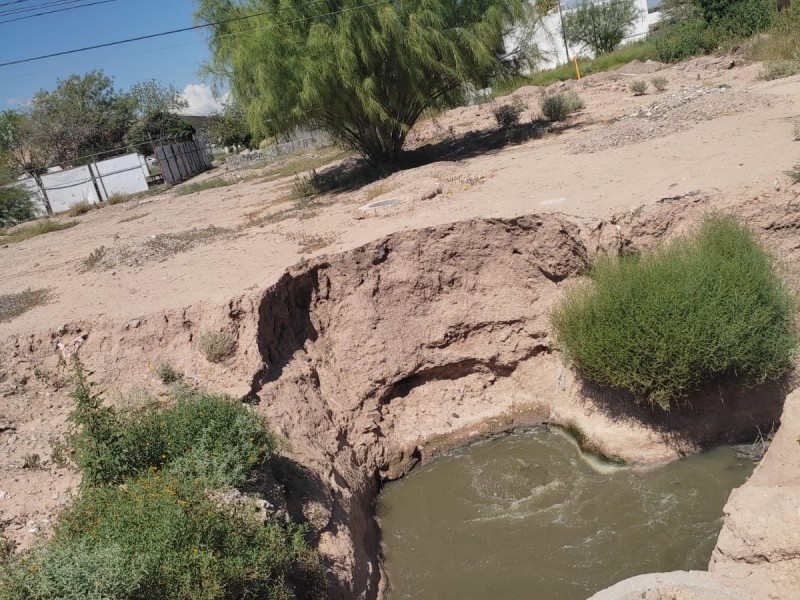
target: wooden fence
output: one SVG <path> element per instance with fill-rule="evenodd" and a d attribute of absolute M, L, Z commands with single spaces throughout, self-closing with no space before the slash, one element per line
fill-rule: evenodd
<path fill-rule="evenodd" d="M 173 185 L 187 179 L 212 167 L 212 155 L 205 143 L 197 139 L 171 143 L 154 146 L 154 153 L 162 172 L 164 180 L 168 185 Z"/>

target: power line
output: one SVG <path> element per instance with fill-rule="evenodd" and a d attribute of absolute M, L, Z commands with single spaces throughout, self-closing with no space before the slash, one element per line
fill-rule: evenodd
<path fill-rule="evenodd" d="M 4 24 L 47 15 L 72 10 L 119 1 L 120 0 L 97 0 L 97 1 L 77 6 L 68 7 L 22 16 L 11 19 L 0 21 L 0 24 Z M 63 3 L 67 4 L 68 2 Z"/>
<path fill-rule="evenodd" d="M 45 2 L 31 6 L 6 8 L 0 10 L 0 16 L 4 16 L 14 14 L 19 14 L 59 6 L 70 4 L 74 4 L 87 1 L 88 0 L 47 0 Z"/>
<path fill-rule="evenodd" d="M 196 30 L 267 15 L 274 14 L 275 11 L 267 11 L 263 12 L 184 28 L 116 41 L 34 57 L 1 63 L 0 67 L 8 66 L 36 61 L 66 55 L 139 41 Z M 393 0 L 378 0 L 378 1 L 355 6 L 308 17 L 282 22 L 276 24 L 283 25 L 290 24 L 338 14 L 362 8 L 388 3 Z M 228 34 L 223 37 L 256 31 L 264 27 Z M 323 2 L 328 0 L 318 0 L 302 6 L 302 7 Z M 298 7 L 287 7 L 276 9 L 279 11 L 292 9 Z"/>
<path fill-rule="evenodd" d="M 8 6 L 22 3 L 27 2 L 34 1 L 32 0 L 14 0 L 10 2 L 0 2 L 0 7 L 4 6 Z"/>

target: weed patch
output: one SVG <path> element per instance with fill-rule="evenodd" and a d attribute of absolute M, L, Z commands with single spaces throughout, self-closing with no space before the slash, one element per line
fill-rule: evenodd
<path fill-rule="evenodd" d="M 41 235 L 70 228 L 78 224 L 77 221 L 65 222 L 56 221 L 48 219 L 42 219 L 29 225 L 17 227 L 11 231 L 6 233 L 0 238 L 0 242 L 5 243 L 17 243 Z"/>
<path fill-rule="evenodd" d="M 192 182 L 181 185 L 175 188 L 175 194 L 181 196 L 195 193 L 210 189 L 225 187 L 239 183 L 236 181 L 229 181 L 221 177 L 214 178 L 199 182 Z"/>
<path fill-rule="evenodd" d="M 628 390 L 666 408 L 709 383 L 733 377 L 749 386 L 778 378 L 791 367 L 797 339 L 793 326 L 793 300 L 776 270 L 773 258 L 761 247 L 750 231 L 730 218 L 710 217 L 693 237 L 682 238 L 646 254 L 599 259 L 590 272 L 590 282 L 573 288 L 552 316 L 556 337 L 566 356 L 588 379 L 615 388 Z"/>
<path fill-rule="evenodd" d="M 794 184 L 800 183 L 800 163 L 799 163 L 793 167 L 789 170 L 786 173 Z"/>
<path fill-rule="evenodd" d="M 119 193 L 115 193 L 108 197 L 106 203 L 109 205 L 115 205 L 125 203 L 133 200 L 133 196 L 131 194 Z"/>
<path fill-rule="evenodd" d="M 138 220 L 145 217 L 149 215 L 149 213 L 138 213 L 125 218 L 119 220 L 117 224 L 122 224 Z"/>
<path fill-rule="evenodd" d="M 333 241 L 333 237 L 312 235 L 302 235 L 296 240 L 299 246 L 298 250 L 300 254 L 305 254 L 314 252 L 322 249 L 330 245 Z"/>
<path fill-rule="evenodd" d="M 51 299 L 51 292 L 47 289 L 39 289 L 35 290 L 29 289 L 22 292 L 0 295 L 0 322 L 6 322 L 11 320 L 38 306 L 44 305 Z"/>

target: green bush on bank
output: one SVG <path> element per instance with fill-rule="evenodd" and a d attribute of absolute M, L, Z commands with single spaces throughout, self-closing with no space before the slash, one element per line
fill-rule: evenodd
<path fill-rule="evenodd" d="M 0 600 L 219 600 L 319 598 L 324 597 L 324 578 L 317 553 L 308 546 L 306 526 L 260 517 L 253 501 L 225 501 L 223 489 L 244 483 L 255 467 L 266 462 L 274 448 L 273 438 L 263 421 L 242 404 L 226 397 L 209 395 L 184 386 L 173 388 L 174 403 L 167 408 L 152 406 L 124 415 L 105 405 L 101 395 L 95 391 L 80 363 L 75 361 L 75 407 L 70 417 L 77 429 L 68 437 L 74 459 L 84 475 L 80 495 L 60 515 L 50 542 L 13 557 L 0 568 Z"/>
<path fill-rule="evenodd" d="M 791 367 L 797 340 L 792 321 L 793 301 L 771 258 L 745 227 L 728 217 L 709 217 L 694 236 L 682 238 L 646 254 L 599 259 L 590 272 L 590 281 L 572 289 L 552 316 L 556 337 L 566 356 L 586 378 L 604 385 L 629 391 L 665 408 L 706 384 L 729 376 L 752 386 L 779 377 Z"/>

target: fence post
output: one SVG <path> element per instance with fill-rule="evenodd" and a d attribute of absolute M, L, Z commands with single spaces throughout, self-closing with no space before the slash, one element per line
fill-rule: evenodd
<path fill-rule="evenodd" d="M 109 197 L 107 190 L 104 184 L 102 175 L 100 172 L 99 167 L 95 159 L 92 164 L 93 164 L 97 173 L 97 178 L 99 178 L 101 188 L 105 197 L 106 202 Z M 95 188 L 98 193 L 100 202 L 103 201 L 103 196 L 99 194 L 99 190 L 97 186 L 97 182 L 95 180 Z M 89 171 L 92 172 L 91 166 Z M 94 174 L 93 179 L 94 181 Z"/>

